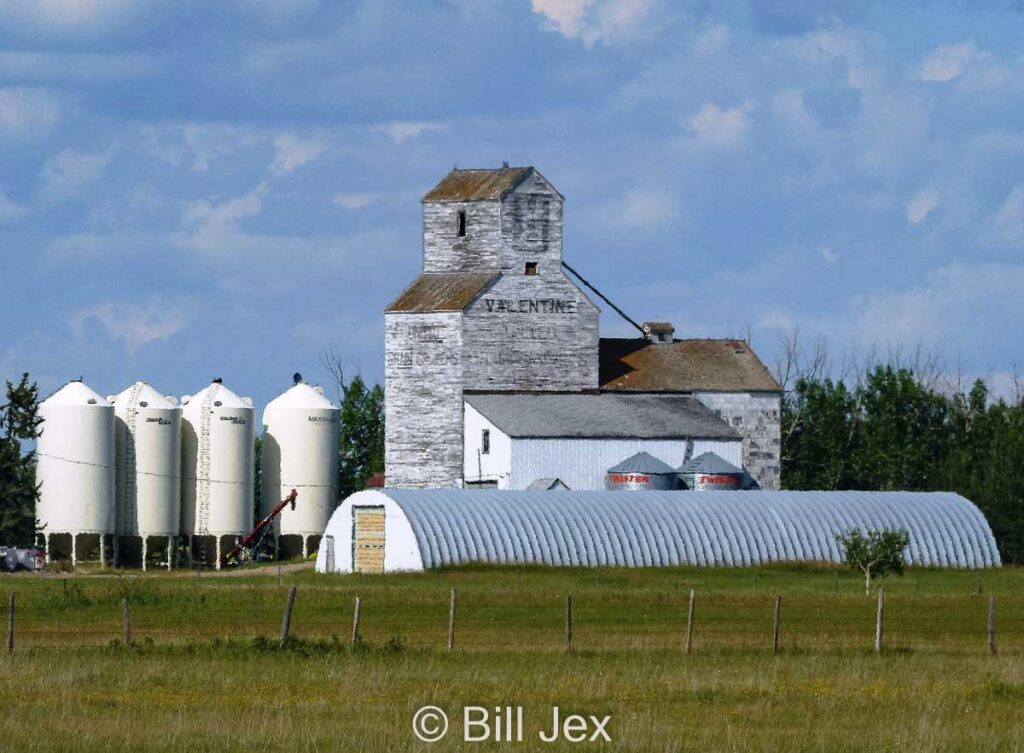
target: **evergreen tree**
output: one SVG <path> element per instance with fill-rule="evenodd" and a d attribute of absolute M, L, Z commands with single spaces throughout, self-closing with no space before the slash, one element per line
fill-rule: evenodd
<path fill-rule="evenodd" d="M 31 442 L 40 436 L 42 419 L 38 415 L 38 390 L 35 383 L 29 383 L 29 375 L 24 373 L 18 385 L 6 381 L 6 402 L 0 406 L 0 543 L 18 546 L 28 546 L 33 544 L 36 526 L 35 510 L 39 494 L 35 471 L 35 451 L 22 452 L 22 442 Z"/>

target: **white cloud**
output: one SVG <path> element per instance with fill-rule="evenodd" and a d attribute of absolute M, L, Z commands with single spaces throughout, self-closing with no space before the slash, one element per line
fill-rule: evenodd
<path fill-rule="evenodd" d="M 273 136 L 273 144 L 275 155 L 270 170 L 272 174 L 279 176 L 289 173 L 321 156 L 327 150 L 327 143 L 317 138 L 303 139 L 292 134 L 283 133 Z"/>
<path fill-rule="evenodd" d="M 837 61 L 844 61 L 847 67 L 846 80 L 849 86 L 860 91 L 873 88 L 878 85 L 879 73 L 875 68 L 867 64 L 866 60 L 874 58 L 870 54 L 875 40 L 849 28 L 838 27 L 831 29 L 820 29 L 778 43 L 779 48 L 787 51 L 796 58 L 820 66 L 831 66 Z"/>
<path fill-rule="evenodd" d="M 265 181 L 243 195 L 192 202 L 184 207 L 179 230 L 168 240 L 178 250 L 194 254 L 198 264 L 208 271 L 219 287 L 235 292 L 280 293 L 329 277 L 364 285 L 378 275 L 386 274 L 386 269 L 378 266 L 402 245 L 395 242 L 395 229 L 374 230 L 348 236 L 298 235 L 273 235 L 245 227 L 245 221 L 260 216 L 270 197 L 270 184 Z M 375 253 L 367 255 L 366 248 L 374 249 Z"/>
<path fill-rule="evenodd" d="M 61 108 L 58 97 L 47 90 L 28 88 L 0 88 L 0 137 L 6 134 L 17 138 L 44 135 L 55 125 L 59 117 Z"/>
<path fill-rule="evenodd" d="M 182 129 L 181 136 L 185 146 L 192 156 L 191 171 L 198 173 L 205 173 L 209 170 L 214 161 L 231 155 L 239 150 L 259 143 L 264 140 L 251 130 L 228 125 L 187 123 Z"/>
<path fill-rule="evenodd" d="M 832 264 L 840 258 L 840 254 L 828 246 L 824 245 L 820 247 L 819 251 L 822 258 L 826 263 Z"/>
<path fill-rule="evenodd" d="M 670 221 L 677 215 L 677 203 L 673 195 L 666 191 L 637 189 L 629 191 L 621 204 L 618 220 L 621 225 L 650 227 L 660 225 Z"/>
<path fill-rule="evenodd" d="M 909 222 L 913 224 L 920 224 L 932 211 L 938 207 L 941 201 L 941 195 L 937 188 L 933 186 L 929 186 L 916 194 L 907 204 L 905 210 L 906 217 Z"/>
<path fill-rule="evenodd" d="M 574 37 L 579 36 L 583 28 L 585 19 L 595 0 L 532 0 L 532 6 L 533 12 L 545 16 L 550 27 L 567 37 Z"/>
<path fill-rule="evenodd" d="M 707 28 L 699 34 L 694 43 L 694 50 L 698 55 L 707 56 L 719 51 L 728 45 L 730 36 L 729 27 L 723 23 L 717 23 Z"/>
<path fill-rule="evenodd" d="M 222 251 L 231 248 L 232 242 L 240 235 L 239 225 L 242 220 L 260 215 L 263 208 L 263 198 L 267 192 L 267 185 L 263 183 L 244 195 L 216 203 L 203 200 L 189 203 L 185 208 L 181 222 L 188 235 L 188 245 L 202 251 Z"/>
<path fill-rule="evenodd" d="M 273 151 L 266 174 L 272 178 L 282 177 L 322 156 L 330 146 L 330 140 L 321 135 L 304 136 L 293 132 L 257 128 L 221 123 L 186 122 L 167 126 L 145 126 L 141 129 L 142 147 L 144 151 L 176 167 L 184 165 L 192 172 L 201 174 L 209 172 L 218 162 L 245 150 L 253 150 L 257 157 L 263 158 L 263 150 L 268 147 Z"/>
<path fill-rule="evenodd" d="M 29 32 L 45 30 L 61 33 L 81 34 L 107 30 L 131 19 L 143 4 L 138 0 L 33 0 L 29 3 L 22 0 L 0 0 L 0 27 L 19 29 Z"/>
<path fill-rule="evenodd" d="M 343 207 L 349 210 L 357 210 L 365 208 L 381 201 L 385 198 L 386 194 L 376 193 L 338 193 L 333 196 L 332 200 L 335 204 Z"/>
<path fill-rule="evenodd" d="M 802 91 L 791 89 L 776 93 L 772 99 L 772 114 L 776 121 L 791 130 L 807 132 L 817 129 L 817 123 L 813 116 L 808 112 L 804 103 Z"/>
<path fill-rule="evenodd" d="M 979 311 L 997 309 L 1006 304 L 1019 309 L 1020 290 L 1024 288 L 1024 266 L 1008 264 L 967 264 L 955 262 L 930 274 L 924 285 L 908 290 L 874 294 L 857 298 L 850 313 L 838 327 L 842 329 L 849 327 L 854 340 L 863 344 L 896 343 L 908 344 L 933 342 L 965 347 L 970 343 L 964 341 L 976 327 L 976 315 Z"/>
<path fill-rule="evenodd" d="M 674 195 L 666 189 L 651 189 L 641 188 L 627 191 L 622 197 L 599 204 L 591 213 L 594 223 L 615 230 L 645 228 L 650 229 L 666 224 L 678 216 L 678 204 Z"/>
<path fill-rule="evenodd" d="M 103 327 L 111 339 L 122 342 L 129 354 L 133 356 L 140 348 L 150 343 L 167 339 L 185 329 L 198 315 L 195 304 L 184 300 L 169 300 L 156 297 L 141 303 L 117 302 L 103 302 L 80 309 L 71 316 L 70 327 L 75 336 L 80 339 L 84 336 L 86 324 L 91 321 L 96 321 Z"/>
<path fill-rule="evenodd" d="M 1017 186 L 1011 190 L 997 211 L 994 218 L 995 223 L 1009 239 L 1018 239 L 1024 236 L 1024 186 Z"/>
<path fill-rule="evenodd" d="M 7 197 L 4 192 L 0 191 L 0 224 L 14 221 L 25 215 L 28 210 Z"/>
<path fill-rule="evenodd" d="M 448 127 L 446 123 L 423 121 L 394 121 L 388 123 L 380 124 L 372 127 L 371 132 L 382 134 L 391 139 L 395 144 L 400 145 L 425 133 L 444 130 Z"/>
<path fill-rule="evenodd" d="M 743 141 L 749 125 L 749 113 L 753 108 L 750 102 L 737 107 L 724 109 L 713 103 L 707 103 L 702 106 L 698 113 L 688 120 L 688 125 L 694 139 L 699 143 L 710 146 L 735 146 Z"/>
<path fill-rule="evenodd" d="M 929 54 L 920 65 L 916 76 L 922 81 L 929 82 L 949 82 L 963 75 L 970 65 L 982 57 L 973 43 L 967 42 L 938 47 Z"/>
<path fill-rule="evenodd" d="M 65 149 L 45 164 L 40 175 L 42 195 L 49 201 L 58 201 L 74 197 L 84 188 L 98 181 L 101 177 L 112 155 L 108 153 L 91 154 Z"/>
<path fill-rule="evenodd" d="M 162 62 L 151 56 L 139 53 L 97 53 L 0 51 L 0 77 L 27 81 L 112 82 L 143 78 L 159 71 L 162 67 Z"/>
<path fill-rule="evenodd" d="M 633 36 L 640 32 L 651 14 L 654 0 L 532 0 L 533 12 L 544 17 L 547 28 L 558 32 L 568 38 L 579 38 L 588 48 L 599 42 L 609 42 Z"/>

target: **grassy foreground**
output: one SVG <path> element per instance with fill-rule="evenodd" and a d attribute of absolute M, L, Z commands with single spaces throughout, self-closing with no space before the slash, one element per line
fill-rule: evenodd
<path fill-rule="evenodd" d="M 886 653 L 873 655 L 875 600 L 866 599 L 858 577 L 828 568 L 763 569 L 572 570 L 472 568 L 415 575 L 320 577 L 308 572 L 224 578 L 162 575 L 68 578 L 15 577 L 0 582 L 17 593 L 16 649 L 0 661 L 0 737 L 4 751 L 401 751 L 405 750 L 868 751 L 1014 751 L 1024 747 L 1024 572 L 1013 569 L 976 573 L 923 571 L 886 583 Z M 525 743 L 461 742 L 461 708 L 466 705 L 524 707 Z M 557 704 L 566 713 L 610 717 L 610 743 L 543 743 L 536 737 Z M 412 714 L 425 703 L 447 710 L 453 723 L 446 739 L 429 746 L 412 735 Z M 281 651 L 277 639 L 287 587 L 299 586 L 289 645 Z M 688 589 L 698 591 L 693 654 L 682 653 Z M 454 586 L 460 594 L 455 652 L 446 653 L 448 592 Z M 783 596 L 781 654 L 769 654 L 773 593 Z M 998 654 L 987 654 L 987 594 L 997 595 Z M 573 593 L 575 655 L 564 653 L 564 596 Z M 353 596 L 363 598 L 362 644 L 354 651 L 349 644 Z M 121 647 L 123 597 L 130 601 L 134 647 Z"/>

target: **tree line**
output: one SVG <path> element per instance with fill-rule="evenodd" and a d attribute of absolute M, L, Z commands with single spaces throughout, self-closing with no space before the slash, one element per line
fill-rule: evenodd
<path fill-rule="evenodd" d="M 798 490 L 954 491 L 975 502 L 984 513 L 994 533 L 1004 562 L 1024 563 L 1024 404 L 1019 393 L 1009 399 L 994 396 L 986 380 L 978 379 L 965 388 L 939 377 L 932 362 L 902 363 L 896 356 L 861 369 L 848 370 L 846 378 L 829 377 L 818 348 L 802 367 L 786 369 L 780 376 L 785 389 L 782 406 L 782 487 Z"/>
<path fill-rule="evenodd" d="M 988 518 L 1005 562 L 1024 563 L 1024 399 L 994 398 L 985 380 L 977 380 L 967 389 L 952 388 L 938 379 L 935 363 L 920 360 L 907 364 L 894 357 L 861 369 L 848 369 L 845 377 L 829 376 L 823 348 L 819 343 L 806 358 L 793 341 L 775 372 L 784 388 L 782 404 L 782 485 L 785 489 L 955 491 L 976 503 Z M 29 545 L 33 539 L 38 491 L 35 480 L 35 456 L 22 448 L 44 429 L 37 414 L 38 394 L 27 373 L 17 384 L 8 382 L 5 401 L 0 407 L 0 544 Z M 322 361 L 336 386 L 341 412 L 339 443 L 339 500 L 366 487 L 384 468 L 384 390 L 379 384 L 368 385 L 359 375 L 347 378 L 337 355 L 328 352 Z"/>

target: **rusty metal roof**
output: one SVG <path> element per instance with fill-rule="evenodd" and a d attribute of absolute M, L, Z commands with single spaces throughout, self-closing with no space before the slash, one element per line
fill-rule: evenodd
<path fill-rule="evenodd" d="M 495 273 L 482 273 L 428 274 L 422 274 L 397 297 L 384 311 L 388 312 L 414 312 L 457 311 L 462 310 L 499 275 Z"/>
<path fill-rule="evenodd" d="M 658 344 L 642 339 L 621 339 L 601 338 L 599 355 L 599 379 L 602 389 L 621 390 L 687 392 L 692 391 L 756 391 L 781 392 L 781 387 L 747 343 L 741 340 L 721 339 L 690 339 Z"/>
<path fill-rule="evenodd" d="M 503 167 L 495 169 L 454 169 L 449 173 L 432 189 L 423 198 L 423 202 L 500 200 L 534 171 L 534 167 Z"/>

